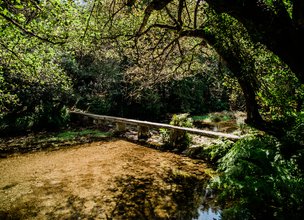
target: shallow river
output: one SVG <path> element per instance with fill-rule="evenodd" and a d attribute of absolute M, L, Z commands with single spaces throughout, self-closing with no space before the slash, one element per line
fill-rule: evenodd
<path fill-rule="evenodd" d="M 52 151 L 47 151 L 11 156 L 7 158 L 0 159 L 0 219 L 180 219 L 185 220 L 200 219 L 220 219 L 220 212 L 214 208 L 205 190 L 208 179 L 213 175 L 213 171 L 204 163 L 198 160 L 194 160 L 167 152 L 163 152 L 120 140 L 108 142 L 98 142 Z"/>

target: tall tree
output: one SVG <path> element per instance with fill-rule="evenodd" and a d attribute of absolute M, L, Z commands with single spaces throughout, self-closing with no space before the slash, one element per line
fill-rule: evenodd
<path fill-rule="evenodd" d="M 283 131 L 271 122 L 268 122 L 261 117 L 257 100 L 257 96 L 259 85 L 255 83 L 254 62 L 248 66 L 247 61 L 253 58 L 245 54 L 244 50 L 240 49 L 236 38 L 233 35 L 225 37 L 230 39 L 230 46 L 226 48 L 223 44 L 223 38 L 218 37 L 220 30 L 218 32 L 210 31 L 209 21 L 217 17 L 224 15 L 225 18 L 217 21 L 229 23 L 232 17 L 239 23 L 234 27 L 243 26 L 244 30 L 236 30 L 235 36 L 238 36 L 240 32 L 248 35 L 246 41 L 260 42 L 287 64 L 290 69 L 294 72 L 300 83 L 304 82 L 303 60 L 300 55 L 304 48 L 303 37 L 303 15 L 304 11 L 299 10 L 302 4 L 297 1 L 251 1 L 247 0 L 239 1 L 227 0 L 229 1 L 213 0 L 206 1 L 168 0 L 163 1 L 157 0 L 153 0 L 147 3 L 140 1 L 128 1 L 126 5 L 129 7 L 133 7 L 135 11 L 140 9 L 144 6 L 144 16 L 141 24 L 136 33 L 138 38 L 147 33 L 157 29 L 163 29 L 176 33 L 179 38 L 188 37 L 198 37 L 203 39 L 219 53 L 236 77 L 243 91 L 246 100 L 247 114 L 247 122 L 258 128 L 280 136 Z"/>
<path fill-rule="evenodd" d="M 226 13 L 237 19 L 239 21 L 244 24 L 250 34 L 254 39 L 263 43 L 272 51 L 280 57 L 292 70 L 297 76 L 302 83 L 304 83 L 304 63 L 301 57 L 302 52 L 304 49 L 304 43 L 302 39 L 304 39 L 304 3 L 300 0 L 278 0 L 274 1 L 246 0 L 205 0 L 217 13 Z M 182 14 L 186 11 L 194 20 L 194 25 L 189 29 L 200 30 L 201 28 L 196 25 L 197 19 L 203 19 L 202 17 L 198 17 L 199 13 L 198 12 L 199 4 L 204 1 L 199 0 L 194 3 L 193 1 L 179 0 L 178 2 L 171 0 L 167 0 L 163 1 L 159 0 L 153 0 L 146 6 L 145 15 L 142 25 L 144 27 L 153 11 L 157 11 L 164 10 L 170 3 L 176 7 L 177 14 L 177 18 L 174 20 L 176 29 L 180 30 L 183 26 Z M 128 5 L 135 4 L 136 1 L 128 1 Z M 193 4 L 196 4 L 192 11 L 189 10 Z"/>

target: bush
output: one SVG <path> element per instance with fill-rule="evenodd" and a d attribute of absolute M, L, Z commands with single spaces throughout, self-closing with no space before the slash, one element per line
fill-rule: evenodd
<path fill-rule="evenodd" d="M 211 144 L 207 149 L 210 160 L 214 163 L 218 162 L 219 159 L 225 156 L 232 147 L 233 146 L 233 142 L 229 140 L 223 139 Z"/>
<path fill-rule="evenodd" d="M 218 179 L 213 180 L 213 187 L 221 191 L 218 200 L 224 204 L 230 204 L 223 212 L 223 218 L 232 219 L 284 219 L 288 218 L 295 219 L 299 219 L 304 216 L 304 211 L 303 207 L 304 199 L 304 178 L 293 158 L 287 159 L 283 158 L 280 152 L 281 143 L 276 139 L 268 136 L 253 136 L 238 141 L 229 151 L 226 155 L 219 160 L 219 170 L 221 174 Z"/>
<path fill-rule="evenodd" d="M 5 102 L 1 102 L 0 109 L 3 109 L 0 120 L 0 127 L 3 133 L 15 133 L 19 131 L 24 131 L 29 129 L 42 128 L 52 128 L 64 125 L 68 117 L 66 109 L 66 105 L 71 96 L 71 87 L 70 80 L 60 68 L 60 67 L 54 64 L 45 64 L 43 67 L 37 68 L 36 72 L 31 72 L 31 69 L 12 67 L 4 69 L 1 73 L 5 83 L 0 86 L 0 90 L 6 91 L 6 92 L 14 97 L 14 102 L 6 100 Z"/>
<path fill-rule="evenodd" d="M 167 148 L 176 149 L 179 151 L 182 151 L 186 149 L 191 143 L 192 139 L 190 135 L 187 132 L 173 129 L 172 129 L 169 133 L 167 129 L 161 129 L 160 131 L 164 143 Z M 190 115 L 188 114 L 182 114 L 176 115 L 175 113 L 172 118 L 170 125 L 178 126 L 183 127 L 192 127 L 193 123 L 192 119 L 188 117 Z"/>
<path fill-rule="evenodd" d="M 213 165 L 217 165 L 219 159 L 226 155 L 228 151 L 233 147 L 234 142 L 231 141 L 226 139 L 220 139 L 210 144 L 204 144 L 198 147 L 189 148 L 186 153 L 187 156 L 204 160 L 208 162 L 209 164 Z"/>
<path fill-rule="evenodd" d="M 290 131 L 286 132 L 286 135 L 282 139 L 283 146 L 281 148 L 281 152 L 284 157 L 284 158 L 288 159 L 293 158 L 296 162 L 299 167 L 302 171 L 304 174 L 304 138 L 303 140 L 304 134 L 304 112 L 303 112 L 298 115 L 294 124 L 290 130 Z"/>

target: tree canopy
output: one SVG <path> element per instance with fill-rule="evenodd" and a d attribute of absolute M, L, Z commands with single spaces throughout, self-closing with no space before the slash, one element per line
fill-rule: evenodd
<path fill-rule="evenodd" d="M 30 68 L 36 72 L 36 67 L 45 68 L 44 63 L 56 62 L 55 66 L 61 62 L 61 68 L 65 68 L 75 75 L 75 67 L 71 67 L 74 58 L 84 61 L 91 56 L 101 55 L 110 62 L 117 64 L 118 71 L 125 70 L 124 81 L 137 85 L 132 92 L 139 91 L 170 79 L 192 75 L 203 70 L 207 72 L 221 66 L 229 67 L 230 73 L 226 72 L 235 78 L 243 92 L 247 111 L 247 122 L 257 128 L 278 136 L 283 133 L 282 126 L 278 126 L 275 121 L 282 121 L 280 115 L 291 117 L 301 111 L 303 103 L 303 63 L 300 55 L 303 48 L 303 4 L 299 1 L 219 1 L 154 0 L 150 1 L 57 1 L 30 1 L 22 2 L 17 0 L 12 2 L 2 1 L 0 10 L 2 34 L 1 43 L 3 50 L 2 71 L 9 72 L 13 67 L 7 57 L 15 57 L 15 68 Z M 3 94 L 2 103 L 16 102 L 17 96 L 6 91 L 6 86 L 0 90 Z M 283 93 L 274 87 L 284 87 L 289 81 L 285 103 L 279 101 Z M 87 68 L 84 63 L 76 68 Z M 1 80 L 6 84 L 3 74 Z M 212 62 L 202 61 L 206 58 Z M 266 115 L 269 110 L 272 116 Z M 272 67 L 266 67 L 270 62 Z M 7 108 L 3 103 L 2 108 Z M 9 64 L 10 68 L 5 69 Z M 274 120 L 273 115 L 277 115 Z"/>
<path fill-rule="evenodd" d="M 155 47 L 145 48 L 150 54 L 154 54 L 164 60 L 159 54 L 171 54 L 175 57 L 183 57 L 190 52 L 182 50 L 184 38 L 202 38 L 201 45 L 209 45 L 214 48 L 234 75 L 243 91 L 246 102 L 247 114 L 247 122 L 258 128 L 279 136 L 283 132 L 277 125 L 261 116 L 261 100 L 266 100 L 258 97 L 261 92 L 261 84 L 265 84 L 261 78 L 266 76 L 259 72 L 262 68 L 264 73 L 268 70 L 269 74 L 282 71 L 286 72 L 289 77 L 294 78 L 296 87 L 292 86 L 294 111 L 301 109 L 302 102 L 303 64 L 300 54 L 303 48 L 303 14 L 302 5 L 297 1 L 189 1 L 182 0 L 178 1 L 159 1 L 155 0 L 150 2 L 138 1 L 111 1 L 112 8 L 109 13 L 111 28 L 118 18 L 118 14 L 136 14 L 142 16 L 141 22 L 137 22 L 137 28 L 128 30 L 128 36 L 134 38 L 137 46 L 143 42 L 145 46 L 157 42 Z M 263 68 L 268 61 L 272 62 L 275 71 Z M 113 35 L 109 38 L 116 38 L 124 35 Z M 171 48 L 178 48 L 176 52 L 172 52 Z"/>

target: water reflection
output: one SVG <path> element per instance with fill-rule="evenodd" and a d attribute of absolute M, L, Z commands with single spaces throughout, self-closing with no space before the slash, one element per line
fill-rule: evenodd
<path fill-rule="evenodd" d="M 221 212 L 219 210 L 215 209 L 209 208 L 206 210 L 204 206 L 203 206 L 198 209 L 199 214 L 198 218 L 193 218 L 193 220 L 220 220 L 221 218 Z"/>
<path fill-rule="evenodd" d="M 195 175 L 178 171 L 169 171 L 167 174 L 158 179 L 128 175 L 119 178 L 115 180 L 116 187 L 113 191 L 115 203 L 115 206 L 111 212 L 107 214 L 107 219 L 174 219 L 178 220 L 209 219 L 220 219 L 220 212 L 213 211 L 214 209 L 205 203 L 212 200 L 208 197 L 206 201 L 206 188 L 207 180 L 204 181 Z"/>

